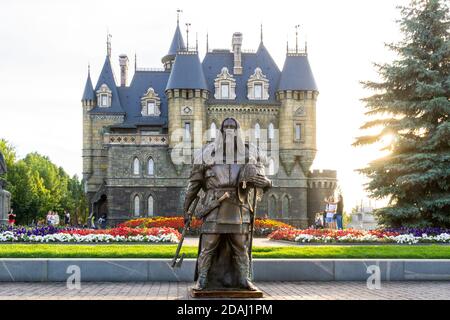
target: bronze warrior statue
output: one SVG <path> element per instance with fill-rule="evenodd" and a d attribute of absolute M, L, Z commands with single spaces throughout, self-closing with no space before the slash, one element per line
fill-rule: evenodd
<path fill-rule="evenodd" d="M 240 129 L 238 121 L 232 118 L 227 118 L 222 122 L 220 138 L 204 147 L 201 152 L 201 161 L 197 158 L 193 166 L 184 204 L 184 212 L 186 213 L 199 192 L 203 189 L 204 195 L 201 202 L 203 217 L 195 276 L 196 283 L 192 290 L 200 291 L 207 289 L 223 289 L 227 288 L 249 290 L 257 290 L 249 278 L 251 253 L 249 252 L 253 219 L 255 214 L 256 194 L 251 195 L 251 189 L 255 192 L 266 190 L 271 187 L 272 183 L 265 175 L 258 152 L 244 144 L 240 136 Z M 212 157 L 205 156 L 209 152 Z"/>

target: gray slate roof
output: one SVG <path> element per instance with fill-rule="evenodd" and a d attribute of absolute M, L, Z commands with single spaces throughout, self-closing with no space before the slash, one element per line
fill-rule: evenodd
<path fill-rule="evenodd" d="M 310 65 L 307 56 L 288 55 L 286 58 L 283 69 L 278 89 L 281 90 L 307 90 L 318 91 L 318 90 Z"/>
<path fill-rule="evenodd" d="M 176 53 L 180 50 L 181 50 L 185 49 L 185 45 L 182 34 L 180 30 L 178 23 L 174 35 L 167 55 L 176 55 Z"/>
<path fill-rule="evenodd" d="M 95 98 L 94 90 L 93 87 L 90 75 L 90 72 L 88 72 L 88 76 L 86 82 L 82 98 L 82 101 L 94 100 Z"/>
<path fill-rule="evenodd" d="M 114 74 L 111 65 L 110 57 L 107 55 L 95 89 L 96 92 L 102 86 L 100 85 L 106 84 L 112 92 L 112 98 L 111 107 L 105 108 L 95 107 L 89 112 L 94 113 L 124 113 L 119 96 Z"/>
<path fill-rule="evenodd" d="M 214 85 L 214 80 L 221 71 L 222 67 L 226 67 L 236 80 L 236 100 L 223 100 L 220 102 L 235 104 L 255 102 L 255 100 L 249 101 L 247 98 L 247 82 L 251 75 L 253 75 L 258 66 L 269 81 L 269 100 L 262 100 L 257 103 L 264 104 L 278 104 L 275 98 L 275 93 L 277 89 L 280 76 L 280 70 L 263 44 L 261 43 L 256 53 L 242 53 L 242 61 L 243 71 L 242 75 L 233 75 L 234 57 L 232 51 L 226 52 L 223 51 L 207 53 L 203 61 L 203 69 L 210 93 L 210 102 L 217 102 L 213 95 L 215 90 Z"/>
<path fill-rule="evenodd" d="M 243 75 L 233 75 L 236 80 L 236 100 L 214 100 L 214 80 L 221 71 L 222 67 L 227 67 L 230 73 L 233 74 L 233 52 L 225 50 L 220 50 L 207 53 L 201 64 L 198 53 L 192 52 L 187 53 L 179 50 L 184 48 L 184 42 L 178 25 L 168 53 L 175 55 L 175 63 L 170 71 L 136 71 L 129 86 L 125 87 L 117 86 L 111 65 L 110 59 L 107 55 L 96 86 L 93 90 L 90 75 L 88 75 L 82 99 L 95 97 L 95 92 L 104 82 L 112 91 L 112 106 L 108 108 L 94 107 L 91 113 L 114 114 L 125 114 L 124 123 L 114 126 L 116 128 L 135 128 L 139 126 L 154 126 L 167 128 L 168 122 L 168 103 L 165 93 L 166 89 L 204 89 L 210 92 L 209 103 L 243 104 L 247 103 L 270 104 L 281 104 L 275 98 L 276 90 L 318 90 L 316 85 L 307 57 L 288 55 L 281 72 L 262 42 L 255 53 L 242 53 Z M 247 82 L 258 66 L 269 81 L 269 100 L 251 101 L 247 100 Z M 161 116 L 141 116 L 141 98 L 149 87 L 153 88 L 160 98 L 160 106 Z"/>
<path fill-rule="evenodd" d="M 193 52 L 181 52 L 176 55 L 175 61 L 167 84 L 166 90 L 173 89 L 208 89 L 203 72 L 202 66 L 199 59 L 198 54 Z"/>

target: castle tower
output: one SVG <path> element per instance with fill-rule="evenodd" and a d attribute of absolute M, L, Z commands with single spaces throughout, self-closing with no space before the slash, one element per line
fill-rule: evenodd
<path fill-rule="evenodd" d="M 95 103 L 95 97 L 94 90 L 91 79 L 90 74 L 90 65 L 88 68 L 88 74 L 83 94 L 81 99 L 83 111 L 83 148 L 82 152 L 83 156 L 83 179 L 87 179 L 92 173 L 92 158 L 89 156 L 91 148 L 92 142 L 92 137 L 91 133 L 92 131 L 91 126 L 91 122 L 89 116 L 90 110 L 94 107 Z"/>
<path fill-rule="evenodd" d="M 125 114 L 120 102 L 117 85 L 111 64 L 110 53 L 110 43 L 108 43 L 108 52 L 98 80 L 94 90 L 89 75 L 86 84 L 86 86 L 82 101 L 83 109 L 83 177 L 86 182 L 86 187 L 85 191 L 91 196 L 100 189 L 104 183 L 107 171 L 107 150 L 103 147 L 105 127 L 118 123 L 123 122 Z"/>
<path fill-rule="evenodd" d="M 279 135 L 284 138 L 280 140 L 280 160 L 287 174 L 290 175 L 295 164 L 299 163 L 305 176 L 307 176 L 316 154 L 316 103 L 318 94 L 318 90 L 309 64 L 306 52 L 300 54 L 297 50 L 294 54 L 288 52 L 282 72 L 278 89 L 277 96 L 281 103 L 279 118 Z"/>
<path fill-rule="evenodd" d="M 206 101 L 208 98 L 208 93 L 207 86 L 202 67 L 198 55 L 197 51 L 179 51 L 176 56 L 175 60 L 166 88 L 166 95 L 168 99 L 168 120 L 169 124 L 168 128 L 169 138 L 169 152 L 183 141 L 185 141 L 190 138 L 194 140 L 194 148 L 200 148 L 204 141 L 203 132 L 203 128 L 206 123 Z M 181 172 L 182 165 L 174 164 L 178 174 Z"/>

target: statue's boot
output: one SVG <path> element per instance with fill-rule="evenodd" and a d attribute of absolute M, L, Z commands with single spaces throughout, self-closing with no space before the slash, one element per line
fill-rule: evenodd
<path fill-rule="evenodd" d="M 207 285 L 207 277 L 209 269 L 210 269 L 212 256 L 208 254 L 201 253 L 199 258 L 198 261 L 198 276 L 196 284 L 194 285 L 192 289 L 197 291 L 201 291 L 206 289 Z"/>
<path fill-rule="evenodd" d="M 239 256 L 237 257 L 236 258 L 236 262 L 239 272 L 239 284 L 240 288 L 246 289 L 252 291 L 256 291 L 258 290 L 256 286 L 252 283 L 249 277 L 249 261 L 248 256 Z"/>
<path fill-rule="evenodd" d="M 199 275 L 196 284 L 191 288 L 196 291 L 201 291 L 205 289 L 206 289 L 207 281 L 207 277 L 203 275 Z"/>

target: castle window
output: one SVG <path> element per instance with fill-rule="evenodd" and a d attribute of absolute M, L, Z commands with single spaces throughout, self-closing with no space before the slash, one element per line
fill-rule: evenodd
<path fill-rule="evenodd" d="M 259 123 L 256 123 L 255 126 L 255 137 L 256 139 L 260 139 L 260 127 Z"/>
<path fill-rule="evenodd" d="M 269 161 L 268 169 L 267 174 L 270 175 L 274 175 L 275 173 L 275 164 L 273 159 L 271 158 Z"/>
<path fill-rule="evenodd" d="M 273 195 L 269 196 L 268 207 L 268 213 L 270 218 L 277 218 L 277 216 L 276 197 L 272 194 Z"/>
<path fill-rule="evenodd" d="M 139 217 L 140 215 L 140 199 L 138 195 L 136 195 L 133 200 L 134 211 L 134 215 L 135 217 Z"/>
<path fill-rule="evenodd" d="M 103 107 L 107 107 L 108 105 L 108 96 L 105 94 L 101 94 L 101 106 Z"/>
<path fill-rule="evenodd" d="M 288 196 L 286 194 L 282 199 L 282 217 L 284 218 L 288 218 L 289 214 L 290 206 L 290 200 Z"/>
<path fill-rule="evenodd" d="M 259 67 L 255 69 L 253 76 L 252 74 L 247 82 L 247 93 L 248 91 L 247 98 L 250 100 L 269 100 L 269 81 L 266 76 L 262 72 L 262 71 Z"/>
<path fill-rule="evenodd" d="M 106 84 L 102 84 L 96 93 L 97 93 L 97 99 L 99 107 L 105 108 L 111 106 L 112 96 L 112 92 Z"/>
<path fill-rule="evenodd" d="M 150 217 L 154 216 L 154 200 L 153 196 L 150 195 L 148 198 L 148 208 L 147 215 Z"/>
<path fill-rule="evenodd" d="M 296 124 L 295 127 L 295 139 L 296 141 L 300 141 L 302 137 L 301 134 L 301 124 Z"/>
<path fill-rule="evenodd" d="M 154 162 L 152 158 L 151 157 L 148 161 L 148 170 L 147 168 L 148 175 L 154 175 Z"/>
<path fill-rule="evenodd" d="M 190 141 L 191 139 L 191 131 L 190 122 L 186 122 L 184 128 L 185 128 L 184 133 L 184 140 L 186 141 Z"/>
<path fill-rule="evenodd" d="M 214 122 L 212 124 L 211 122 L 210 133 L 210 139 L 212 140 L 216 139 L 217 128 Z"/>
<path fill-rule="evenodd" d="M 224 99 L 229 99 L 229 84 L 227 83 L 221 83 L 221 98 Z"/>
<path fill-rule="evenodd" d="M 260 83 L 255 83 L 254 86 L 254 98 L 260 100 L 262 99 L 262 84 Z"/>
<path fill-rule="evenodd" d="M 236 85 L 236 81 L 230 73 L 226 67 L 222 67 L 220 75 L 219 73 L 214 81 L 215 89 L 214 99 L 234 100 L 236 97 L 235 91 Z"/>
<path fill-rule="evenodd" d="M 141 99 L 141 115 L 144 116 L 158 116 L 161 114 L 160 107 L 160 99 L 158 95 L 151 86 L 150 88 L 148 88 L 146 92 Z"/>
<path fill-rule="evenodd" d="M 154 100 L 148 100 L 147 103 L 147 115 L 154 115 L 156 110 L 155 111 L 156 105 L 156 104 Z"/>
<path fill-rule="evenodd" d="M 138 158 L 134 158 L 133 163 L 133 174 L 135 175 L 139 175 L 140 173 L 140 163 Z"/>
<path fill-rule="evenodd" d="M 270 123 L 268 127 L 268 137 L 270 140 L 274 139 L 274 127 L 272 123 Z"/>

